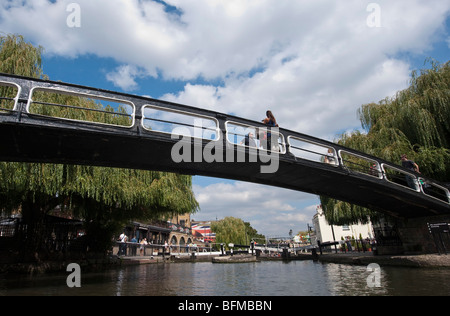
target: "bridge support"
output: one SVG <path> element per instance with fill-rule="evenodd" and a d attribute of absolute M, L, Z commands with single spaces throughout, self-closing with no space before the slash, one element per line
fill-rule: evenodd
<path fill-rule="evenodd" d="M 402 244 L 401 245 L 379 246 L 377 248 L 379 255 L 412 254 L 425 254 L 438 253 L 442 247 L 445 249 L 450 250 L 450 234 L 444 232 L 436 238 L 430 231 L 429 224 L 446 223 L 450 223 L 450 215 L 443 215 L 439 216 L 435 216 L 415 218 L 405 219 L 399 219 L 396 221 L 397 231 Z"/>

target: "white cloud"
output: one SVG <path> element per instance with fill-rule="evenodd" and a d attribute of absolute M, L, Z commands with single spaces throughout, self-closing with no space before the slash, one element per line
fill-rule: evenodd
<path fill-rule="evenodd" d="M 115 86 L 120 88 L 126 91 L 132 91 L 137 89 L 138 85 L 135 80 L 136 78 L 145 76 L 145 74 L 141 71 L 134 65 L 121 65 L 114 71 L 107 73 L 106 78 L 107 80 L 112 82 Z"/>
<path fill-rule="evenodd" d="M 0 8 L 0 28 L 6 32 L 20 33 L 43 45 L 49 53 L 68 56 L 90 53 L 113 58 L 126 64 L 132 64 L 145 68 L 149 74 L 156 75 L 158 69 L 166 78 L 194 79 L 200 76 L 207 78 L 223 78 L 246 73 L 257 68 L 270 68 L 286 58 L 299 58 L 296 66 L 310 74 L 315 70 L 329 69 L 340 73 L 351 66 L 350 62 L 380 58 L 386 53 L 394 53 L 400 50 L 423 50 L 429 47 L 431 35 L 439 27 L 448 11 L 448 4 L 442 1 L 378 1 L 381 7 L 382 27 L 373 29 L 367 26 L 367 6 L 369 2 L 356 0 L 341 2 L 327 0 L 313 1 L 287 1 L 265 0 L 255 1 L 233 0 L 171 0 L 165 2 L 178 8 L 180 13 L 168 12 L 163 4 L 155 1 L 121 0 L 99 0 L 93 1 L 79 0 L 81 23 L 81 28 L 71 28 L 65 23 L 69 13 L 65 10 L 71 1 L 60 0 L 53 3 L 43 0 L 34 1 L 9 1 Z M 320 73 L 313 77 L 299 77 L 300 73 L 294 71 L 287 78 L 288 73 L 273 73 L 275 81 L 320 80 L 326 73 Z"/>
<path fill-rule="evenodd" d="M 380 0 L 382 23 L 380 28 L 372 28 L 367 25 L 367 2 L 353 1 L 342 3 L 319 1 L 307 4 L 295 2 L 286 7 L 286 2 L 261 1 L 257 7 L 246 12 L 248 2 L 244 2 L 238 21 L 227 13 L 227 5 L 218 1 L 200 10 L 192 1 L 170 1 L 187 9 L 183 19 L 190 29 L 194 27 L 198 34 L 214 43 L 199 52 L 205 61 L 212 61 L 209 66 L 204 66 L 201 74 L 222 73 L 224 83 L 221 87 L 203 85 L 194 90 L 192 84 L 187 85 L 185 90 L 178 93 L 165 95 L 164 99 L 234 114 L 259 121 L 263 118 L 266 110 L 270 108 L 276 115 L 281 126 L 323 138 L 333 139 L 337 131 L 360 127 L 356 111 L 362 104 L 378 101 L 394 94 L 408 85 L 410 65 L 394 56 L 405 51 L 423 52 L 430 48 L 432 35 L 438 30 L 449 11 L 450 6 L 441 2 L 399 1 L 394 3 Z M 208 11 L 214 17 L 218 6 L 223 8 L 216 23 L 201 31 L 193 16 L 200 17 L 201 12 Z M 244 75 L 253 69 L 257 71 L 252 76 Z M 237 58 L 243 58 L 244 64 L 236 63 Z M 214 33 L 221 41 L 211 38 Z M 220 65 L 225 60 L 228 67 Z M 236 4 L 230 3 L 229 11 Z M 210 33 L 210 27 L 217 30 Z M 247 43 L 240 38 L 247 38 Z M 235 47 L 238 42 L 242 47 Z M 211 52 L 214 56 L 206 57 Z M 259 44 L 254 43 L 256 37 Z"/>
<path fill-rule="evenodd" d="M 227 216 L 237 217 L 249 222 L 260 233 L 272 236 L 286 236 L 290 228 L 296 233 L 306 227 L 306 222 L 310 223 L 318 200 L 315 196 L 307 195 L 300 192 L 243 182 L 234 182 L 232 183 L 218 183 L 202 186 L 197 184 L 193 187 L 196 198 L 201 206 L 201 210 L 198 214 L 194 214 L 193 218 L 197 220 L 210 220 L 221 219 Z"/>

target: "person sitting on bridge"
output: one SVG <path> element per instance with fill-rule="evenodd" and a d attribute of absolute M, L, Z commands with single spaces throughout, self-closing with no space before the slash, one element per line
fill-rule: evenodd
<path fill-rule="evenodd" d="M 240 144 L 242 145 L 243 144 L 246 146 L 253 147 L 257 147 L 256 143 L 254 139 L 254 136 L 252 132 L 249 132 L 241 142 Z"/>
<path fill-rule="evenodd" d="M 332 148 L 329 148 L 327 154 L 324 158 L 324 162 L 330 164 L 335 165 L 336 163 L 334 151 Z"/>

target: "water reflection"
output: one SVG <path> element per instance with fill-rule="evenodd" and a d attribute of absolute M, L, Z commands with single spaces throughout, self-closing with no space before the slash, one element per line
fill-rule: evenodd
<path fill-rule="evenodd" d="M 356 295 L 360 296 L 365 295 L 387 295 L 388 293 L 389 283 L 386 272 L 382 268 L 379 275 L 380 279 L 379 282 L 380 286 L 374 286 L 367 283 L 372 281 L 371 275 L 374 273 L 371 269 L 369 272 L 366 266 L 358 266 L 335 264 L 326 264 L 324 268 L 327 272 L 328 287 L 331 295 L 338 295 L 347 296 Z"/>
<path fill-rule="evenodd" d="M 450 295 L 450 270 L 429 270 L 402 268 L 382 267 L 379 275 L 380 287 L 369 287 L 367 281 L 371 273 L 365 266 L 314 263 L 310 261 L 295 261 L 289 262 L 269 261 L 268 262 L 237 264 L 187 263 L 157 264 L 134 266 L 94 273 L 82 273 L 81 288 L 68 288 L 66 284 L 67 275 L 23 276 L 19 277 L 7 275 L 0 276 L 0 296 L 11 295 L 94 295 L 117 296 L 267 296 L 310 296 L 395 295 Z"/>
<path fill-rule="evenodd" d="M 450 270 L 446 269 L 441 270 L 439 269 L 426 269 L 418 271 L 417 269 L 411 268 L 405 268 L 403 271 L 403 275 L 395 272 L 397 271 L 392 268 L 386 268 L 386 274 L 389 278 L 388 290 L 390 294 L 395 295 L 420 296 L 424 295 L 441 296 L 450 296 Z"/>

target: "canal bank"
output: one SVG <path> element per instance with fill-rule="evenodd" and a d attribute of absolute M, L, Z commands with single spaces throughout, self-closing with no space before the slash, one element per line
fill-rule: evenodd
<path fill-rule="evenodd" d="M 383 267 L 391 266 L 396 267 L 430 268 L 443 269 L 450 269 L 450 254 L 446 255 L 433 254 L 419 255 L 374 255 L 370 252 L 364 253 L 340 253 L 336 254 L 328 253 L 316 256 L 313 256 L 309 253 L 302 254 L 302 258 L 292 257 L 288 258 L 276 257 L 267 257 L 261 256 L 254 262 L 267 261 L 317 261 L 323 263 L 329 263 L 365 266 L 374 263 L 378 264 Z M 120 267 L 156 264 L 185 263 L 191 263 L 212 262 L 213 258 L 217 258 L 218 254 L 211 254 L 199 256 L 190 254 L 189 256 L 154 256 L 122 257 L 112 256 L 105 258 L 90 258 L 79 261 L 75 260 L 81 267 L 85 271 L 100 271 Z M 58 272 L 65 272 L 68 264 L 73 262 L 59 261 L 53 262 L 27 263 L 4 264 L 0 266 L 0 275 L 5 273 L 22 274 L 42 274 Z"/>
<path fill-rule="evenodd" d="M 368 265 L 372 263 L 376 263 L 382 266 L 413 267 L 420 268 L 446 268 L 450 269 L 450 254 L 446 255 L 433 254 L 415 255 L 373 255 L 373 253 L 343 253 L 333 254 L 323 254 L 318 256 L 318 262 L 357 265 Z"/>
<path fill-rule="evenodd" d="M 319 255 L 315 257 L 308 253 L 303 254 L 302 258 L 292 257 L 288 258 L 276 257 L 277 258 L 260 256 L 257 261 L 278 261 L 315 260 L 324 263 L 330 263 L 354 265 L 362 265 L 366 266 L 372 263 L 376 263 L 382 266 L 412 267 L 421 268 L 441 268 L 450 269 L 450 254 L 446 255 L 433 254 L 415 255 L 375 255 L 371 252 L 364 253 L 343 253 L 333 254 L 331 253 Z M 127 265 L 161 263 L 200 262 L 212 262 L 213 258 L 218 258 L 217 255 L 193 256 L 168 256 L 164 258 L 160 257 L 153 258 L 149 257 L 144 257 L 138 258 L 134 257 L 124 257 L 120 258 L 120 265 Z M 225 260 L 230 257 L 224 257 Z"/>

